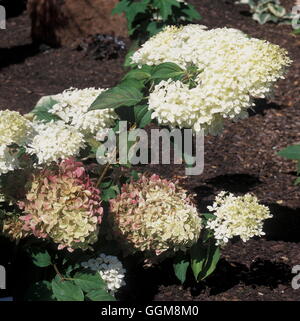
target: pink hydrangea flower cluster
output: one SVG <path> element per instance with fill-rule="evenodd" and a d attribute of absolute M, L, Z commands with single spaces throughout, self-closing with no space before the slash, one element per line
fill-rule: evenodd
<path fill-rule="evenodd" d="M 149 177 L 141 176 L 139 180 L 128 184 L 123 185 L 121 194 L 115 199 L 111 200 L 110 213 L 109 219 L 112 226 L 112 237 L 118 240 L 123 247 L 125 255 L 132 254 L 139 251 L 144 252 L 145 256 L 149 258 L 154 258 L 162 254 L 168 255 L 179 250 L 185 251 L 193 245 L 198 240 L 202 225 L 200 217 L 196 207 L 192 202 L 186 190 L 179 187 L 173 182 L 163 179 L 156 175 Z"/>
<path fill-rule="evenodd" d="M 58 244 L 58 249 L 62 249 L 66 247 L 71 251 L 77 248 L 86 249 L 97 240 L 99 225 L 102 221 L 103 209 L 101 205 L 100 192 L 88 176 L 83 164 L 72 159 L 68 159 L 63 161 L 54 168 L 43 170 L 34 175 L 29 189 L 26 195 L 25 201 L 19 202 L 19 207 L 24 211 L 25 215 L 19 218 L 23 223 L 23 229 L 27 236 L 32 234 L 39 238 L 49 238 Z"/>

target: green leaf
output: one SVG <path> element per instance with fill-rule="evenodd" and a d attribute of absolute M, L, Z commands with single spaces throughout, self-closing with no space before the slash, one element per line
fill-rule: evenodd
<path fill-rule="evenodd" d="M 128 24 L 128 34 L 129 36 L 133 36 L 133 35 L 140 27 L 140 25 L 135 25 L 137 26 L 133 27 L 133 22 L 129 23 Z M 128 23 L 128 20 L 127 21 Z"/>
<path fill-rule="evenodd" d="M 214 220 L 216 217 L 214 214 L 210 213 L 203 213 L 205 214 L 201 214 L 203 220 L 203 224 L 206 226 L 208 221 L 212 219 Z"/>
<path fill-rule="evenodd" d="M 49 113 L 49 111 L 54 105 L 58 103 L 56 100 L 55 100 L 50 96 L 45 96 L 39 101 L 32 111 L 32 112 L 35 116 L 35 119 L 40 121 L 49 122 L 53 120 L 55 121 L 60 119 L 58 116 L 53 114 Z"/>
<path fill-rule="evenodd" d="M 143 128 L 149 124 L 151 122 L 152 118 L 151 119 L 152 111 L 150 110 L 148 110 L 148 106 L 147 105 L 143 105 L 141 106 L 135 106 L 134 109 L 135 122 L 139 128 Z"/>
<path fill-rule="evenodd" d="M 190 263 L 186 258 L 185 256 L 179 254 L 179 255 L 175 257 L 173 266 L 174 270 L 176 276 L 182 284 L 185 282 L 186 278 L 187 270 L 190 264 Z"/>
<path fill-rule="evenodd" d="M 64 264 L 65 265 L 66 264 L 70 264 L 70 265 L 67 266 L 65 270 L 65 276 L 66 274 L 67 278 L 71 278 L 71 275 L 73 275 L 72 271 L 77 270 L 82 266 L 78 263 L 72 264 L 66 260 L 66 259 L 65 257 L 63 265 Z"/>
<path fill-rule="evenodd" d="M 129 67 L 133 68 L 137 67 L 137 64 L 133 63 L 131 59 L 131 57 L 134 53 L 135 51 L 139 49 L 139 42 L 137 40 L 133 40 L 131 44 L 127 54 L 126 53 L 124 65 L 125 67 Z"/>
<path fill-rule="evenodd" d="M 47 122 L 60 120 L 61 119 L 57 116 L 53 114 L 51 114 L 45 111 L 38 111 L 36 112 L 35 113 L 35 119 L 40 121 Z"/>
<path fill-rule="evenodd" d="M 137 171 L 133 170 L 132 170 L 130 174 L 130 176 L 134 179 L 132 180 L 137 181 L 139 178 L 139 173 Z M 130 179 L 129 180 L 130 182 Z"/>
<path fill-rule="evenodd" d="M 278 152 L 278 155 L 288 159 L 295 160 L 300 160 L 300 145 L 292 145 L 285 148 Z"/>
<path fill-rule="evenodd" d="M 259 5 L 264 5 L 270 3 L 278 2 L 278 0 L 259 0 Z"/>
<path fill-rule="evenodd" d="M 295 180 L 294 185 L 299 185 L 300 183 L 300 177 L 299 177 Z"/>
<path fill-rule="evenodd" d="M 214 214 L 210 213 L 203 213 L 202 216 L 206 219 L 204 220 L 215 219 L 216 217 Z"/>
<path fill-rule="evenodd" d="M 122 81 L 118 86 L 120 88 L 126 89 L 130 88 L 134 88 L 138 90 L 140 90 L 145 87 L 144 86 L 143 82 L 141 80 L 132 78 L 130 78 Z"/>
<path fill-rule="evenodd" d="M 159 12 L 163 20 L 167 20 L 169 16 L 172 16 L 173 12 L 172 6 L 180 8 L 180 4 L 178 1 L 174 0 L 154 0 L 153 4 L 159 9 Z"/>
<path fill-rule="evenodd" d="M 219 261 L 221 255 L 220 248 L 214 244 L 215 240 L 211 239 L 210 241 L 210 245 L 208 249 L 208 257 L 205 263 L 205 269 L 199 273 L 201 274 L 198 275 L 198 279 L 201 280 L 205 279 L 215 271 L 217 264 Z"/>
<path fill-rule="evenodd" d="M 206 243 L 200 240 L 191 248 L 191 265 L 196 281 L 201 281 L 208 277 L 212 273 L 213 273 L 215 269 L 220 258 L 220 251 L 219 247 L 215 245 L 215 240 L 212 236 Z"/>
<path fill-rule="evenodd" d="M 105 288 L 105 284 L 101 277 L 99 273 L 93 273 L 95 274 L 79 272 L 74 275 L 74 280 L 75 284 L 79 286 L 84 292 L 91 292 L 89 291 Z"/>
<path fill-rule="evenodd" d="M 16 157 L 19 158 L 20 158 L 24 155 L 26 154 L 26 148 L 23 146 L 21 146 L 21 148 L 20 146 Z"/>
<path fill-rule="evenodd" d="M 277 17 L 283 17 L 286 13 L 286 12 L 285 8 L 279 5 L 269 3 L 268 6 L 269 11 Z"/>
<path fill-rule="evenodd" d="M 121 87 L 121 88 L 117 86 L 104 92 L 100 94 L 92 104 L 89 110 L 105 109 L 110 108 L 114 109 L 123 106 L 133 106 L 140 102 L 143 98 L 143 94 L 139 90 L 135 88 L 127 88 Z"/>
<path fill-rule="evenodd" d="M 139 128 L 143 128 L 147 126 L 147 125 L 151 123 L 152 119 L 152 110 L 148 110 L 144 115 L 140 121 L 139 122 Z"/>
<path fill-rule="evenodd" d="M 44 281 L 37 282 L 32 285 L 29 289 L 26 295 L 26 300 L 29 301 L 54 301 L 54 298 L 52 290 L 51 283 L 47 281 L 44 280 Z"/>
<path fill-rule="evenodd" d="M 188 4 L 187 3 L 187 8 L 185 8 L 181 11 L 186 15 L 186 19 L 191 22 L 191 21 L 195 20 L 199 20 L 202 19 L 201 15 L 199 13 L 192 5 Z"/>
<path fill-rule="evenodd" d="M 36 252 L 32 251 L 31 254 L 33 261 L 34 264 L 39 267 L 43 268 L 48 266 L 52 264 L 50 255 L 49 254 L 45 249 L 44 251 Z"/>
<path fill-rule="evenodd" d="M 32 111 L 34 113 L 38 111 L 47 111 L 53 107 L 53 106 L 59 102 L 52 98 L 52 96 L 43 96 L 38 102 Z"/>
<path fill-rule="evenodd" d="M 296 29 L 293 33 L 297 35 L 299 35 L 300 33 L 300 29 Z"/>
<path fill-rule="evenodd" d="M 107 291 L 103 289 L 101 290 L 94 290 L 85 295 L 87 296 L 86 297 L 92 301 L 116 301 L 116 300 L 113 296 L 108 293 L 107 292 Z"/>
<path fill-rule="evenodd" d="M 128 29 L 130 30 L 132 27 L 136 18 L 139 14 L 144 13 L 147 11 L 148 5 L 148 0 L 141 0 L 143 1 L 134 2 L 128 6 L 128 8 L 126 11 L 126 16 L 128 24 Z"/>
<path fill-rule="evenodd" d="M 203 271 L 206 258 L 207 254 L 207 251 L 205 247 L 204 246 L 200 246 L 199 242 L 194 245 L 193 245 L 190 251 L 191 257 L 191 267 L 196 281 L 198 281 L 198 277 L 201 271 Z"/>
<path fill-rule="evenodd" d="M 115 198 L 118 194 L 115 187 L 114 186 L 110 186 L 109 188 L 102 190 L 101 197 L 102 200 L 105 201 L 109 201 L 111 199 Z"/>
<path fill-rule="evenodd" d="M 166 62 L 168 63 L 163 63 L 158 65 L 153 69 L 152 78 L 155 79 L 167 79 L 177 77 L 184 74 L 185 73 L 179 66 L 174 63 Z"/>
<path fill-rule="evenodd" d="M 272 18 L 271 14 L 267 13 L 262 13 L 260 14 L 255 14 L 253 15 L 253 19 L 258 21 L 260 24 L 264 24 L 271 20 Z"/>
<path fill-rule="evenodd" d="M 134 79 L 142 81 L 149 79 L 151 76 L 151 74 L 147 72 L 142 70 L 143 69 L 134 69 L 129 72 L 124 76 L 123 80 L 132 79 Z"/>
<path fill-rule="evenodd" d="M 269 19 L 269 21 L 276 23 L 278 23 L 280 20 L 280 18 L 275 16 L 271 15 Z"/>
<path fill-rule="evenodd" d="M 100 188 L 103 189 L 109 188 L 112 184 L 112 182 L 114 181 L 110 180 L 106 182 L 102 182 L 100 185 Z"/>
<path fill-rule="evenodd" d="M 149 23 L 146 29 L 147 33 L 148 32 L 150 37 L 154 36 L 155 35 L 162 30 L 162 24 L 155 21 L 153 21 Z"/>
<path fill-rule="evenodd" d="M 129 50 L 125 57 L 124 66 L 125 67 L 132 67 L 136 65 L 136 64 L 133 63 L 131 58 L 133 54 L 136 51 L 134 50 Z"/>
<path fill-rule="evenodd" d="M 119 1 L 115 7 L 114 7 L 112 11 L 112 15 L 116 14 L 120 14 L 124 12 L 125 12 L 128 7 L 130 3 L 128 0 L 122 0 L 120 1 Z"/>
<path fill-rule="evenodd" d="M 84 295 L 80 287 L 72 282 L 73 281 L 61 281 L 59 277 L 57 276 L 56 278 L 52 280 L 52 290 L 55 297 L 58 301 L 84 301 Z"/>
<path fill-rule="evenodd" d="M 138 125 L 139 124 L 141 120 L 146 113 L 148 109 L 148 106 L 146 105 L 138 105 L 134 107 L 134 111 L 135 121 Z"/>

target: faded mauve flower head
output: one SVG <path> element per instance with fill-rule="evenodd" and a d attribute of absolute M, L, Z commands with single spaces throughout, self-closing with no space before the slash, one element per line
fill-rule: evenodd
<path fill-rule="evenodd" d="M 19 240 L 25 237 L 26 233 L 23 229 L 23 223 L 19 218 L 19 216 L 18 216 L 13 213 L 8 213 L 11 215 L 6 215 L 2 222 L 2 232 L 7 236 L 13 240 Z"/>
<path fill-rule="evenodd" d="M 125 254 L 130 254 L 141 251 L 148 257 L 156 257 L 165 252 L 165 254 L 180 250 L 184 251 L 195 243 L 198 239 L 201 229 L 201 220 L 196 208 L 187 194 L 185 190 L 177 186 L 176 183 L 163 179 L 156 175 L 154 175 L 149 178 L 141 175 L 140 180 L 123 185 L 121 194 L 115 199 L 111 201 L 111 212 L 109 216 L 112 226 L 113 237 L 119 240 Z"/>
<path fill-rule="evenodd" d="M 91 180 L 81 162 L 77 162 L 72 159 L 68 159 L 61 162 L 56 168 L 43 170 L 34 175 L 31 185 L 26 195 L 25 201 L 19 203 L 20 208 L 24 211 L 25 215 L 20 218 L 24 223 L 23 229 L 28 235 L 32 234 L 39 238 L 49 238 L 58 244 L 58 248 L 62 249 L 66 247 L 71 251 L 77 248 L 86 249 L 97 240 L 98 229 L 102 219 L 103 212 L 103 208 L 101 207 L 100 192 Z"/>

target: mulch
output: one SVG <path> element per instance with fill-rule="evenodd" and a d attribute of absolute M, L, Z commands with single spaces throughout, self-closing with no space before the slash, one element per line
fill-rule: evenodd
<path fill-rule="evenodd" d="M 275 218 L 266 223 L 266 237 L 244 243 L 240 241 L 232 243 L 224 249 L 222 259 L 214 275 L 201 284 L 196 285 L 191 281 L 182 286 L 163 272 L 161 277 L 157 278 L 157 267 L 146 272 L 153 291 L 148 294 L 147 299 L 162 300 L 222 300 L 227 301 L 250 300 L 300 300 L 300 290 L 293 290 L 291 286 L 292 275 L 291 270 L 294 265 L 300 264 L 300 187 L 293 184 L 296 177 L 295 164 L 276 155 L 278 151 L 290 144 L 300 143 L 300 36 L 293 35 L 291 26 L 270 24 L 260 25 L 252 20 L 245 5 L 235 5 L 234 1 L 216 0 L 191 0 L 203 17 L 201 23 L 211 28 L 220 27 L 231 27 L 240 29 L 252 36 L 270 41 L 287 49 L 294 61 L 285 80 L 278 81 L 272 100 L 259 100 L 255 109 L 249 118 L 234 124 L 227 122 L 223 133 L 217 137 L 205 137 L 205 167 L 203 175 L 186 177 L 184 173 L 184 167 L 179 165 L 149 165 L 145 169 L 169 177 L 177 177 L 181 183 L 197 195 L 198 207 L 204 212 L 219 191 L 225 190 L 238 194 L 253 193 L 265 204 L 269 205 Z M 122 65 L 124 57 L 103 61 L 95 60 L 83 51 L 67 48 L 52 49 L 45 46 L 38 46 L 31 44 L 29 18 L 26 13 L 8 20 L 7 30 L 0 30 L 0 109 L 13 109 L 24 113 L 30 111 L 40 97 L 60 92 L 69 87 L 111 87 L 118 83 L 124 73 Z M 141 290 L 132 285 L 132 298 L 136 298 Z M 290 9 L 295 1 L 281 0 L 283 4 Z M 142 274 L 141 279 L 146 277 Z"/>

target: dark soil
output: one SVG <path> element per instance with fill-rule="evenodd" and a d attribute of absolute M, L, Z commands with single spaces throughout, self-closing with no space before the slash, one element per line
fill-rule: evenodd
<path fill-rule="evenodd" d="M 26 13 L 18 17 L 8 19 L 6 30 L 0 30 L 1 35 L 0 42 L 0 103 L 1 109 L 12 109 L 20 111 L 24 113 L 30 111 L 41 96 L 58 93 L 70 87 L 82 88 L 91 87 L 110 87 L 115 85 L 119 80 L 123 72 L 122 64 L 123 58 L 100 62 L 86 55 L 84 51 L 73 50 L 68 48 L 52 49 L 45 46 L 37 47 L 31 44 L 30 33 L 30 20 Z"/>
<path fill-rule="evenodd" d="M 202 284 L 188 286 L 184 287 L 177 285 L 161 285 L 159 288 L 159 293 L 155 296 L 155 300 L 170 300 L 221 301 L 300 301 L 300 291 L 292 289 L 291 282 L 292 278 L 296 276 L 291 271 L 292 266 L 299 264 L 300 258 L 299 244 L 289 242 L 258 240 L 252 240 L 246 243 L 239 242 L 229 245 L 223 252 L 223 257 L 219 263 L 216 272 Z"/>
<path fill-rule="evenodd" d="M 300 290 L 293 290 L 291 286 L 292 274 L 292 267 L 300 263 L 300 188 L 292 184 L 296 178 L 295 163 L 282 159 L 276 155 L 279 150 L 288 145 L 300 142 L 300 37 L 293 36 L 291 26 L 268 24 L 260 26 L 247 13 L 247 5 L 234 5 L 234 1 L 216 0 L 190 0 L 197 8 L 203 17 L 201 22 L 209 27 L 231 27 L 238 28 L 255 37 L 268 40 L 287 49 L 294 62 L 285 80 L 280 81 L 277 85 L 274 98 L 268 101 L 258 100 L 256 109 L 249 118 L 234 124 L 228 122 L 222 136 L 205 138 L 205 172 L 199 176 L 185 177 L 183 166 L 148 166 L 147 170 L 169 177 L 177 177 L 181 183 L 197 194 L 198 205 L 203 212 L 219 191 L 226 190 L 239 194 L 251 192 L 257 195 L 260 200 L 271 207 L 274 218 L 265 224 L 267 234 L 264 239 L 253 240 L 246 243 L 238 242 L 228 245 L 223 252 L 223 257 L 214 275 L 203 284 L 195 286 L 191 281 L 184 288 L 166 271 L 156 268 L 149 269 L 146 274 L 137 274 L 129 280 L 132 290 L 127 299 L 138 300 L 224 300 L 228 301 L 245 300 L 300 300 Z M 30 36 L 30 23 L 27 14 L 8 19 L 7 30 L 0 30 L 0 105 L 2 109 L 8 108 L 28 112 L 41 96 L 58 93 L 71 86 L 80 88 L 89 87 L 109 87 L 115 85 L 120 79 L 124 71 L 122 67 L 123 57 L 100 62 L 82 52 L 66 48 L 54 49 L 32 46 Z M 290 9 L 295 0 L 281 0 Z"/>

